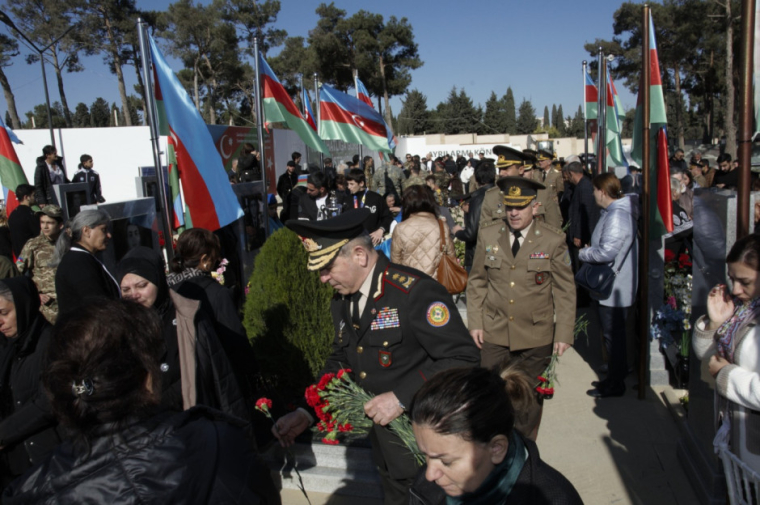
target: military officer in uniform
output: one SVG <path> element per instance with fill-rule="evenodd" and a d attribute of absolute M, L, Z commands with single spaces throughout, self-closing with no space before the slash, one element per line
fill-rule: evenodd
<path fill-rule="evenodd" d="M 500 178 L 505 176 L 522 176 L 526 165 L 529 159 L 520 151 L 506 146 L 498 145 L 493 147 L 493 152 L 497 157 L 496 165 Z M 479 224 L 489 223 L 494 220 L 502 220 L 505 216 L 505 208 L 503 202 L 503 196 L 501 188 L 497 185 L 485 192 Z"/>
<path fill-rule="evenodd" d="M 564 182 L 562 178 L 561 172 L 552 167 L 552 163 L 555 157 L 553 153 L 544 149 L 539 149 L 536 155 L 538 170 L 533 170 L 532 177 L 534 181 L 539 182 L 545 186 L 545 189 L 539 190 L 538 199 L 539 204 L 543 209 L 544 218 L 547 223 L 557 228 L 562 228 L 562 217 L 559 205 L 559 195 L 564 189 Z"/>
<path fill-rule="evenodd" d="M 481 365 L 485 367 L 503 366 L 517 360 L 533 378 L 539 376 L 547 366 L 554 351 L 560 355 L 573 343 L 576 303 L 575 285 L 564 234 L 561 230 L 534 219 L 537 191 L 544 188 L 541 184 L 526 178 L 506 177 L 497 181 L 503 201 L 496 219 L 487 224 L 481 222 L 475 254 L 466 292 L 469 333 L 481 351 Z M 540 410 L 534 416 L 536 430 L 540 419 Z"/>
<path fill-rule="evenodd" d="M 286 226 L 300 235 L 309 254 L 308 270 L 319 272 L 321 282 L 328 283 L 337 291 L 330 305 L 335 332 L 332 351 L 321 374 L 347 368 L 358 385 L 376 396 L 364 406 L 365 414 L 375 422 L 370 434 L 374 458 L 381 476 L 386 504 L 408 504 L 408 491 L 418 470 L 413 456 L 386 426 L 402 414 L 423 382 L 438 371 L 458 366 L 478 366 L 479 354 L 449 294 L 441 284 L 419 271 L 390 263 L 386 257 L 376 251 L 363 224 L 369 213 L 368 209 L 358 209 L 324 221 L 287 221 Z M 299 409 L 278 419 L 272 431 L 285 447 L 314 421 L 304 409 Z"/>
<path fill-rule="evenodd" d="M 55 205 L 49 204 L 36 214 L 39 218 L 41 231 L 39 235 L 27 241 L 15 262 L 20 274 L 30 275 L 39 292 L 41 305 L 39 310 L 51 324 L 55 324 L 58 312 L 55 283 L 55 276 L 57 268 L 48 266 L 55 256 L 55 244 L 63 228 L 63 220 L 61 208 Z"/>

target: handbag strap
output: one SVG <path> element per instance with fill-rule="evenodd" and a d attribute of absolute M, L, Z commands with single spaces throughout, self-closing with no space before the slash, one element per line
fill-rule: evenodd
<path fill-rule="evenodd" d="M 440 240 L 441 238 L 440 252 L 445 253 L 446 249 L 445 240 L 445 233 L 442 220 L 436 218 L 438 222 L 440 231 Z"/>

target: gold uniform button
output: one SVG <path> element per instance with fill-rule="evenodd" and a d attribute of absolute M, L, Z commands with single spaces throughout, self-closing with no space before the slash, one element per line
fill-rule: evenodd
<path fill-rule="evenodd" d="M 514 265 L 513 264 L 510 268 L 511 270 L 515 270 L 516 266 Z"/>
<path fill-rule="evenodd" d="M 514 282 L 510 282 L 510 287 L 514 287 L 515 283 Z"/>
<path fill-rule="evenodd" d="M 514 304 L 514 300 L 509 300 L 510 305 L 511 304 Z"/>
<path fill-rule="evenodd" d="M 514 317 L 513 316 L 509 316 L 509 320 L 512 321 L 514 320 Z"/>
<path fill-rule="evenodd" d="M 357 348 L 357 353 L 360 354 L 363 352 L 363 348 L 364 347 L 360 346 L 358 347 Z"/>
<path fill-rule="evenodd" d="M 359 375 L 360 379 L 365 379 L 367 375 L 366 372 L 361 372 Z"/>
<path fill-rule="evenodd" d="M 382 345 L 384 346 L 382 347 L 388 347 L 389 344 L 388 341 L 384 341 Z"/>

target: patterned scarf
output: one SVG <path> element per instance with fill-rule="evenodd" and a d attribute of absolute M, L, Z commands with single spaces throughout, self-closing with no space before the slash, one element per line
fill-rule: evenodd
<path fill-rule="evenodd" d="M 735 337 L 745 328 L 747 324 L 756 319 L 760 314 L 760 298 L 756 298 L 746 303 L 742 303 L 734 297 L 733 301 L 736 307 L 733 315 L 722 324 L 716 332 L 717 342 L 717 350 L 719 355 L 733 364 L 734 363 Z"/>
<path fill-rule="evenodd" d="M 167 284 L 171 287 L 175 286 L 185 280 L 196 277 L 206 275 L 210 275 L 210 273 L 199 270 L 200 269 L 190 267 L 183 270 L 182 272 L 169 274 L 167 277 Z"/>

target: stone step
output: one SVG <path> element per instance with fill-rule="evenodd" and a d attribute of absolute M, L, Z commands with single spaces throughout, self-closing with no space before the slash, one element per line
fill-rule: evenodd
<path fill-rule="evenodd" d="M 290 449 L 291 455 L 286 456 L 286 451 L 277 445 L 271 446 L 262 456 L 272 471 L 274 480 L 285 489 L 300 489 L 297 475 L 293 468 L 293 457 L 295 457 L 304 487 L 308 491 L 361 497 L 382 498 L 382 491 L 379 475 L 372 459 L 372 453 L 369 447 L 354 444 L 346 445 L 327 445 L 316 442 L 312 444 L 302 443 L 294 444 Z"/>

